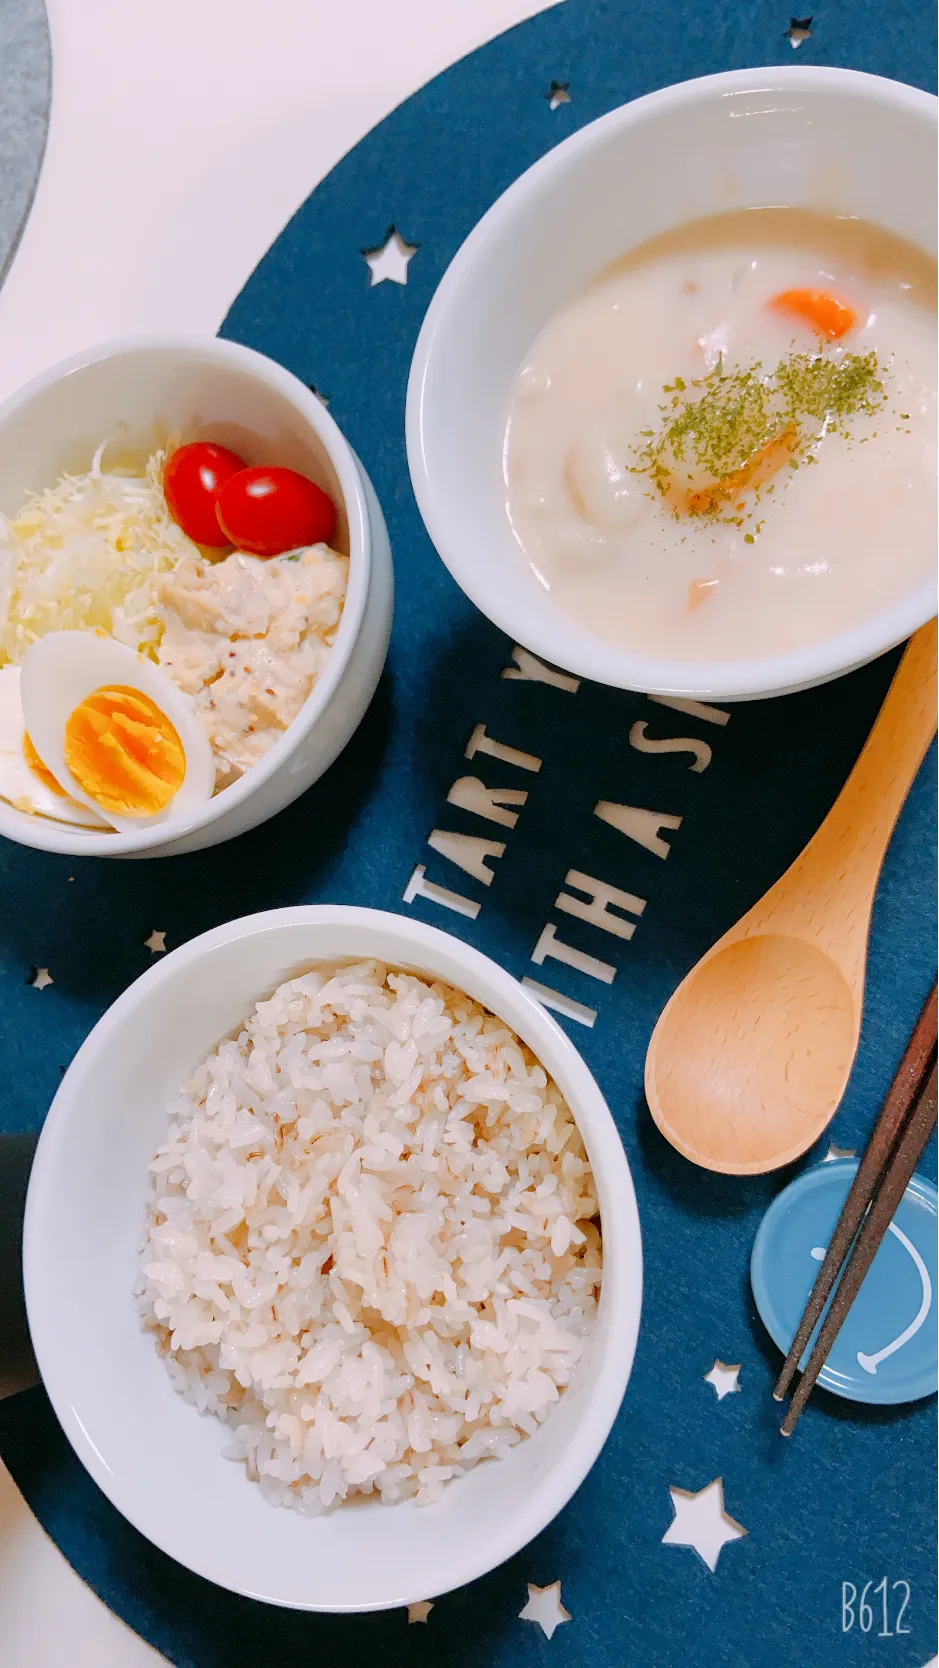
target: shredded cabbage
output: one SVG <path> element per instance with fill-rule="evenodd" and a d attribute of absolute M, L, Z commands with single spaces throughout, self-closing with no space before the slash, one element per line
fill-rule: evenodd
<path fill-rule="evenodd" d="M 185 557 L 201 553 L 169 516 L 161 486 L 166 452 L 157 450 L 148 460 L 145 475 L 101 471 L 102 445 L 86 475 L 65 476 L 54 486 L 29 499 L 11 523 L 0 517 L 0 663 L 20 663 L 31 643 L 52 630 L 99 628 L 137 651 L 152 652 L 164 629 L 155 600 L 155 581 Z"/>

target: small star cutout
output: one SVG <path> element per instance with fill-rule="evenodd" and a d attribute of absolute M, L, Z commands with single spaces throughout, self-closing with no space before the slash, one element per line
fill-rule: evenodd
<path fill-rule="evenodd" d="M 740 1365 L 729 1365 L 716 1359 L 711 1369 L 704 1377 L 704 1381 L 713 1385 L 719 1401 L 731 1393 L 740 1391 L 739 1377 Z"/>
<path fill-rule="evenodd" d="M 37 967 L 30 969 L 26 984 L 40 991 L 55 983 L 47 967 Z"/>
<path fill-rule="evenodd" d="M 549 109 L 553 111 L 563 104 L 571 102 L 570 83 L 562 83 L 552 80 L 549 91 L 544 95 L 549 104 Z"/>
<path fill-rule="evenodd" d="M 837 1160 L 851 1158 L 856 1156 L 856 1149 L 840 1148 L 835 1143 L 831 1143 L 824 1157 L 823 1162 L 832 1162 Z"/>
<path fill-rule="evenodd" d="M 434 1604 L 429 1601 L 417 1601 L 408 1605 L 408 1624 L 421 1623 L 426 1623 Z"/>
<path fill-rule="evenodd" d="M 717 1478 L 696 1494 L 670 1485 L 670 1491 L 675 1517 L 662 1539 L 664 1544 L 691 1547 L 713 1573 L 716 1569 L 722 1546 L 747 1534 L 746 1529 L 729 1516 L 724 1507 L 722 1479 Z"/>
<path fill-rule="evenodd" d="M 406 244 L 393 225 L 389 230 L 383 244 L 374 249 L 364 249 L 362 253 L 369 267 L 371 288 L 387 280 L 403 285 L 407 283 L 409 263 L 419 246 Z"/>
<path fill-rule="evenodd" d="M 312 381 L 308 386 L 310 390 L 315 396 L 325 407 L 329 406 L 331 396 L 321 391 Z"/>
<path fill-rule="evenodd" d="M 519 1613 L 519 1618 L 538 1624 L 547 1638 L 551 1639 L 556 1628 L 562 1624 L 571 1620 L 571 1616 L 562 1605 L 560 1600 L 561 1586 L 560 1580 L 544 1588 L 527 1583 L 528 1599 L 523 1609 Z"/>
<path fill-rule="evenodd" d="M 151 954 L 166 953 L 165 937 L 166 935 L 165 930 L 161 931 L 154 929 L 148 938 L 144 940 L 144 945 L 150 950 Z"/>
<path fill-rule="evenodd" d="M 798 19 L 793 17 L 790 21 L 790 28 L 785 32 L 793 50 L 795 50 L 812 35 L 812 17 Z"/>

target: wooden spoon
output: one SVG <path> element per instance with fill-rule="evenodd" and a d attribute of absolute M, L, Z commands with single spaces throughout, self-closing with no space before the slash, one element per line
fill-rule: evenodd
<path fill-rule="evenodd" d="M 653 1118 L 666 1138 L 688 1159 L 706 1168 L 734 1175 L 769 1171 L 796 1159 L 819 1137 L 841 1102 L 856 1052 L 861 1026 L 867 942 L 877 880 L 894 825 L 936 728 L 937 627 L 934 619 L 911 639 L 866 744 L 831 811 L 805 849 L 777 883 L 689 972 L 659 1017 L 646 1055 L 645 1090 Z"/>

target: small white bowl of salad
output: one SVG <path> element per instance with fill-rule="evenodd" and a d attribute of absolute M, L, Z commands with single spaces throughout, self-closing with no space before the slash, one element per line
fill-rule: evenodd
<path fill-rule="evenodd" d="M 227 840 L 276 815 L 320 777 L 351 738 L 373 696 L 387 653 L 393 594 L 391 553 L 381 509 L 364 469 L 318 396 L 271 359 L 228 340 L 175 337 L 137 337 L 95 347 L 48 370 L 0 406 L 0 834 L 29 846 L 65 854 L 150 857 L 190 852 Z"/>

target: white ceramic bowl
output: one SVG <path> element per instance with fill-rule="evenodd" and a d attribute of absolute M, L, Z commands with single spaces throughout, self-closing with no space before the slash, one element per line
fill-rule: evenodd
<path fill-rule="evenodd" d="M 264 356 L 238 344 L 214 338 L 136 337 L 92 348 L 44 372 L 0 406 L 0 513 L 15 514 L 29 494 L 54 483 L 63 470 L 85 471 L 103 439 L 143 458 L 170 433 L 228 444 L 251 464 L 279 464 L 298 469 L 325 487 L 340 509 L 335 545 L 351 558 L 348 591 L 331 658 L 296 720 L 256 766 L 188 817 L 126 834 L 93 832 L 22 813 L 0 800 L 0 834 L 39 849 L 78 855 L 160 856 L 194 851 L 238 835 L 278 813 L 321 776 L 353 735 L 373 695 L 386 656 L 391 620 L 393 583 L 390 548 L 381 509 L 365 471 L 320 400 L 291 373 Z"/>
<path fill-rule="evenodd" d="M 596 637 L 561 611 L 529 569 L 510 530 L 504 506 L 502 445 L 511 384 L 536 334 L 616 256 L 663 231 L 705 215 L 747 206 L 786 205 L 834 210 L 869 219 L 935 252 L 936 101 L 925 93 L 879 78 L 836 69 L 770 67 L 701 78 L 639 99 L 585 127 L 537 162 L 500 197 L 464 242 L 439 285 L 419 335 L 407 392 L 407 444 L 413 488 L 429 534 L 455 579 L 481 610 L 516 641 L 557 665 L 602 683 L 652 693 L 734 699 L 767 696 L 823 682 L 873 658 L 908 635 L 936 611 L 933 580 L 848 632 L 785 654 L 725 662 L 671 661 L 628 652 Z"/>
<path fill-rule="evenodd" d="M 617 1413 L 629 1376 L 641 1311 L 641 1251 L 638 1215 L 627 1161 L 608 1108 L 586 1065 L 554 1020 L 508 973 L 461 941 L 409 918 L 367 910 L 324 906 L 283 909 L 245 918 L 198 937 L 157 963 L 124 993 L 93 1030 L 67 1071 L 45 1122 L 30 1179 L 24 1235 L 24 1271 L 30 1330 L 43 1381 L 68 1439 L 102 1491 L 142 1533 L 185 1566 L 232 1590 L 277 1604 L 311 1610 L 358 1611 L 400 1605 L 437 1595 L 482 1575 L 525 1545 L 565 1504 L 591 1467 Z M 585 1142 L 598 1187 L 605 1262 L 596 1329 L 579 1371 L 544 1426 L 503 1460 L 476 1466 L 433 1506 L 362 1504 L 313 1520 L 267 1505 L 239 1467 L 222 1459 L 226 1427 L 197 1413 L 176 1395 L 152 1339 L 141 1331 L 134 1296 L 151 1156 L 167 1132 L 169 1103 L 195 1065 L 252 1010 L 256 999 L 316 960 L 367 956 L 431 973 L 465 990 L 509 1023 L 535 1052 L 567 1098 Z"/>

